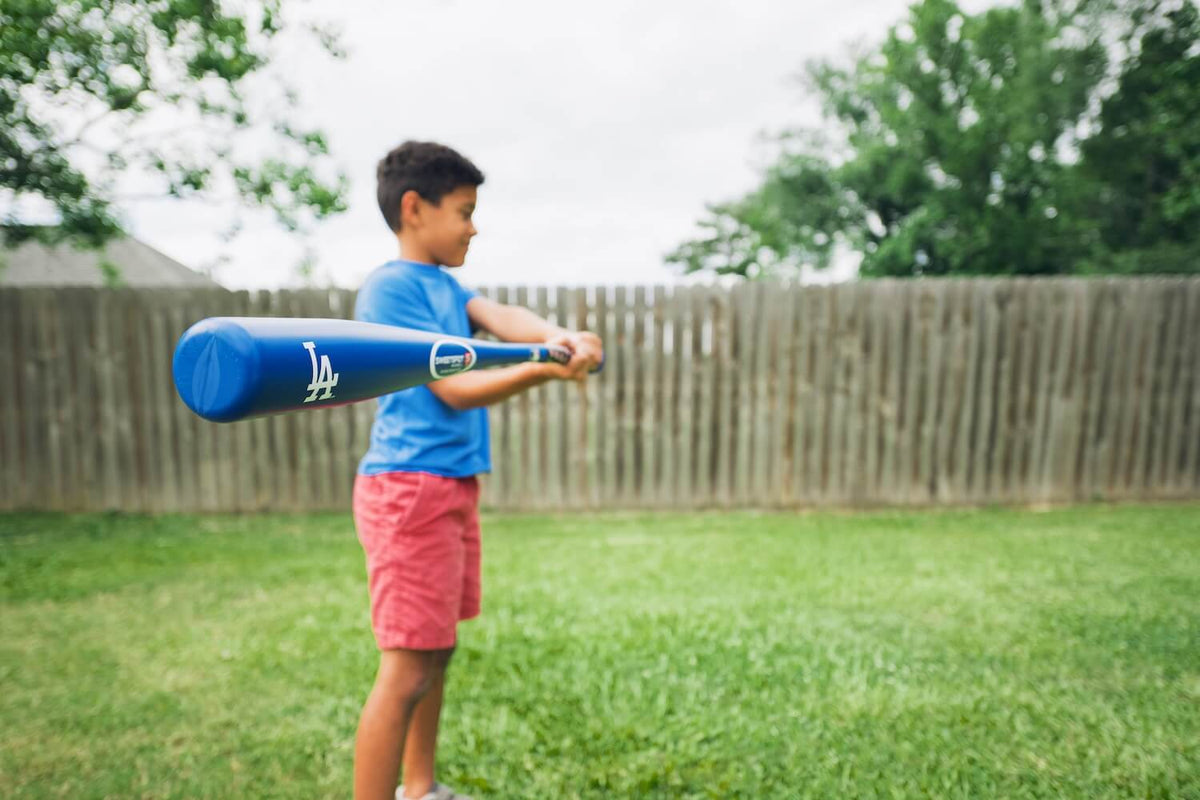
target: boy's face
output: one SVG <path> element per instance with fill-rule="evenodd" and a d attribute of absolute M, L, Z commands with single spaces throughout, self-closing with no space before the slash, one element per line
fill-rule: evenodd
<path fill-rule="evenodd" d="M 437 205 L 430 203 L 418 196 L 412 221 L 413 233 L 434 263 L 451 267 L 461 266 L 465 260 L 470 241 L 477 233 L 472 221 L 472 216 L 477 200 L 477 188 L 473 186 L 461 186 L 444 195 Z M 411 224 L 406 218 L 404 225 Z"/>

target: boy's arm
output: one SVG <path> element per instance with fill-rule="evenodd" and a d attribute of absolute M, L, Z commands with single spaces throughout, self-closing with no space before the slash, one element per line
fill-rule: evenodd
<path fill-rule="evenodd" d="M 586 379 L 587 363 L 582 361 L 575 367 L 549 362 L 525 364 L 458 375 L 431 382 L 427 386 L 437 397 L 452 408 L 460 410 L 482 407 L 501 401 L 521 391 L 555 379 Z"/>
<path fill-rule="evenodd" d="M 556 337 L 569 334 L 566 330 L 552 324 L 526 308 L 510 305 L 504 305 L 476 294 L 466 304 L 468 316 L 473 326 L 487 331 L 503 341 L 516 342 L 544 342 Z"/>
<path fill-rule="evenodd" d="M 458 375 L 432 382 L 427 387 L 441 400 L 454 409 L 461 410 L 486 406 L 503 400 L 526 389 L 557 379 L 585 381 L 589 370 L 602 362 L 603 354 L 600 338 L 589 332 L 571 332 L 549 322 L 523 307 L 504 305 L 477 295 L 467 302 L 468 317 L 475 328 L 485 330 L 503 341 L 524 342 L 545 342 L 564 345 L 574 351 L 571 360 L 566 366 L 551 362 L 522 364 L 516 366 Z"/>
<path fill-rule="evenodd" d="M 600 366 L 603 358 L 602 344 L 598 336 L 589 332 L 572 332 L 552 324 L 526 308 L 501 304 L 484 297 L 476 295 L 469 300 L 466 306 L 469 318 L 473 326 L 487 331 L 503 341 L 518 342 L 545 342 L 567 345 L 575 354 L 569 366 L 577 367 L 576 361 L 586 361 L 589 368 Z"/>

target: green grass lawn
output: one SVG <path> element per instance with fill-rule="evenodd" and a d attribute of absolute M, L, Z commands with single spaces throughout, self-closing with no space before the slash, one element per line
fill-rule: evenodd
<path fill-rule="evenodd" d="M 840 797 L 1200 798 L 1200 505 L 1077 508 L 1043 513 L 998 510 L 919 513 L 486 516 L 484 616 L 463 626 L 448 692 L 440 753 L 440 778 L 480 798 L 763 798 Z M 362 559 L 348 514 L 306 516 L 0 515 L 0 796 L 16 798 L 348 798 L 355 724 L 376 667 Z"/>

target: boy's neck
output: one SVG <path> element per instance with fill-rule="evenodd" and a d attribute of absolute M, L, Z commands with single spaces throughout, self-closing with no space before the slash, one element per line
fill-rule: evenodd
<path fill-rule="evenodd" d="M 425 247 L 413 237 L 405 236 L 403 233 L 397 236 L 401 260 L 416 262 L 437 266 L 436 262 L 426 247 Z"/>

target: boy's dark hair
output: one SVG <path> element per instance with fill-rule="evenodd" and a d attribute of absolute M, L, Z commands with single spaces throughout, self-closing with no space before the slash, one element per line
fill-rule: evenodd
<path fill-rule="evenodd" d="M 380 209 L 390 229 L 397 233 L 401 230 L 400 201 L 406 191 L 415 190 L 426 201 L 438 204 L 444 195 L 462 186 L 478 186 L 484 182 L 484 174 L 465 157 L 449 147 L 432 142 L 406 141 L 388 153 L 377 165 L 377 196 Z"/>

